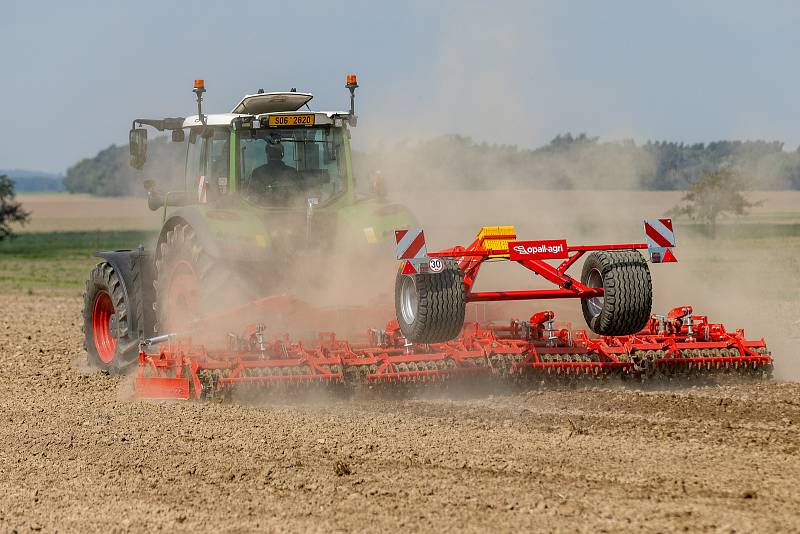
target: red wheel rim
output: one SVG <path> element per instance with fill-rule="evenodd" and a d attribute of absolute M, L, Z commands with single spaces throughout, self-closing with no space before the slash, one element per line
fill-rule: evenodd
<path fill-rule="evenodd" d="M 181 328 L 185 326 L 192 320 L 197 318 L 197 277 L 191 264 L 187 261 L 179 261 L 173 270 L 166 296 L 165 308 L 166 316 L 166 321 L 170 328 Z"/>
<path fill-rule="evenodd" d="M 116 352 L 117 341 L 111 330 L 111 321 L 115 311 L 110 295 L 107 291 L 100 291 L 96 296 L 93 309 L 93 337 L 98 356 L 103 363 L 108 364 L 113 360 Z"/>

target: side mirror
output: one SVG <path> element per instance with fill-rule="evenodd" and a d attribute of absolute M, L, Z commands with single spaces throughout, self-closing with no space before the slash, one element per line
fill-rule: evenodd
<path fill-rule="evenodd" d="M 172 142 L 177 142 L 179 143 L 184 141 L 185 139 L 185 135 L 183 130 L 181 129 L 175 129 L 177 130 L 172 130 Z"/>
<path fill-rule="evenodd" d="M 130 161 L 130 165 L 137 170 L 141 170 L 146 160 L 147 144 L 147 131 L 143 128 L 134 128 L 130 130 L 129 137 Z"/>

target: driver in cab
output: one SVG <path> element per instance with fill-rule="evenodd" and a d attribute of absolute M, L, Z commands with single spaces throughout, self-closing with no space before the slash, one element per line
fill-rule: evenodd
<path fill-rule="evenodd" d="M 252 193 L 259 196 L 270 196 L 275 202 L 287 202 L 297 179 L 296 169 L 283 163 L 284 148 L 278 136 L 268 138 L 265 147 L 267 162 L 253 170 L 251 174 L 249 188 Z"/>

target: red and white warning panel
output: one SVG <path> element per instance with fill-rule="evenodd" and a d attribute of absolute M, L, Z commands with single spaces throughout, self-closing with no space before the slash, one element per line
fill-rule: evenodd
<path fill-rule="evenodd" d="M 509 258 L 511 261 L 553 259 L 565 259 L 569 257 L 569 252 L 567 246 L 566 240 L 539 240 L 537 241 L 513 241 L 508 243 Z"/>
<path fill-rule="evenodd" d="M 396 258 L 399 260 L 423 260 L 427 261 L 427 250 L 425 242 L 424 231 L 419 227 L 414 229 L 403 229 L 395 231 L 396 245 Z"/>
<path fill-rule="evenodd" d="M 671 219 L 666 218 L 662 219 L 648 219 L 644 221 L 645 231 L 645 235 L 651 260 L 654 263 L 664 263 L 677 261 L 671 249 L 676 246 L 676 241 L 673 226 Z"/>
<path fill-rule="evenodd" d="M 425 241 L 424 231 L 420 228 L 415 229 L 407 229 L 395 230 L 396 246 L 396 258 L 402 261 L 401 268 L 403 274 L 417 274 L 429 272 L 441 272 L 443 264 L 442 259 L 436 258 L 429 258 Z"/>

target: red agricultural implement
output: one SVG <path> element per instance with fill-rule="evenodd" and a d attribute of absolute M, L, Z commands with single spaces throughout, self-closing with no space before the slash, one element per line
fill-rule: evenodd
<path fill-rule="evenodd" d="M 269 297 L 194 324 L 192 332 L 199 333 L 245 316 L 262 318 L 217 345 L 193 342 L 192 335 L 165 335 L 142 342 L 135 384 L 139 398 L 209 399 L 318 384 L 345 391 L 357 387 L 399 386 L 467 380 L 497 381 L 508 384 L 576 383 L 582 381 L 602 381 L 612 378 L 636 381 L 652 379 L 679 380 L 727 376 L 769 377 L 773 361 L 763 339 L 747 340 L 742 329 L 729 333 L 722 324 L 709 323 L 707 316 L 694 315 L 692 306 L 677 307 L 665 315 L 651 315 L 651 288 L 649 268 L 637 249 L 648 248 L 653 261 L 673 261 L 671 242 L 653 243 L 648 230 L 648 243 L 573 247 L 562 241 L 517 241 L 512 227 L 484 227 L 471 245 L 428 254 L 421 231 L 397 231 L 398 257 L 402 261 L 395 287 L 397 318 L 381 329 L 370 329 L 357 339 L 346 340 L 324 331 L 311 341 L 279 332 L 296 317 L 326 323 L 321 313 L 285 297 Z M 466 302 L 552 298 L 578 298 L 582 301 L 584 315 L 592 332 L 557 323 L 553 311 L 540 311 L 526 320 L 511 320 L 504 323 L 464 322 Z M 514 261 L 556 285 L 556 289 L 477 293 L 472 289 L 482 262 L 499 259 Z M 580 281 L 566 274 L 570 266 L 588 251 Z M 556 267 L 544 260 L 561 259 Z"/>
<path fill-rule="evenodd" d="M 226 348 L 214 350 L 192 344 L 189 338 L 166 338 L 156 352 L 143 345 L 135 383 L 137 395 L 142 398 L 204 399 L 225 398 L 237 393 L 246 397 L 261 390 L 319 384 L 341 388 L 434 383 L 466 378 L 498 381 L 510 384 L 601 382 L 616 377 L 625 380 L 665 379 L 670 380 L 726 375 L 766 377 L 771 373 L 772 359 L 763 340 L 747 340 L 742 330 L 727 332 L 723 325 L 710 323 L 705 316 L 692 315 L 692 307 L 679 307 L 664 316 L 654 315 L 644 330 L 633 335 L 592 337 L 584 330 L 555 326 L 553 311 L 538 312 L 525 321 L 513 320 L 504 325 L 467 323 L 458 337 L 447 342 L 428 344 L 410 344 L 400 330 L 396 321 L 391 321 L 382 330 L 371 330 L 359 341 L 340 340 L 332 333 L 322 333 L 315 342 L 307 344 L 285 336 L 265 337 L 263 325 L 252 325 L 240 336 L 230 336 Z"/>

